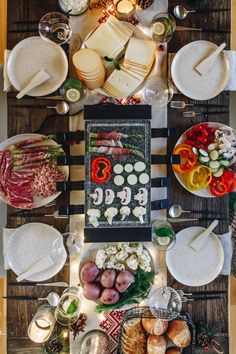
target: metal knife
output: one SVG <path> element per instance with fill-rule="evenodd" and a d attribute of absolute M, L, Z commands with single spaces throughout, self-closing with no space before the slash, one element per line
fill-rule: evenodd
<path fill-rule="evenodd" d="M 65 282 L 59 282 L 43 283 L 26 282 L 9 282 L 8 285 L 23 286 L 50 286 L 61 287 L 65 287 L 65 288 L 69 287 L 69 284 Z"/>
<path fill-rule="evenodd" d="M 196 221 L 211 221 L 216 219 L 214 218 L 192 218 L 188 219 L 182 218 L 167 218 L 167 221 L 171 223 L 189 222 Z M 217 216 L 217 220 L 225 220 L 225 218 L 218 218 Z"/>
<path fill-rule="evenodd" d="M 223 33 L 228 34 L 226 33 L 231 33 L 231 31 L 229 30 L 225 30 L 209 29 L 205 29 L 192 27 L 176 26 L 176 31 L 195 31 L 199 32 L 214 33 Z"/>

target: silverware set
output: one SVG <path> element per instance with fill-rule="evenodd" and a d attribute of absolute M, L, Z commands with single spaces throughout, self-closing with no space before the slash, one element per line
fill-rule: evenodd
<path fill-rule="evenodd" d="M 195 107 L 204 108 L 222 108 L 228 108 L 228 106 L 227 105 L 213 104 L 190 103 L 186 103 L 183 101 L 171 101 L 170 104 L 170 108 L 179 109 L 186 109 L 184 108 L 189 107 L 193 108 Z M 189 111 L 182 112 L 182 117 L 185 118 L 193 118 L 198 116 L 204 118 L 209 116 L 210 115 L 216 115 L 227 114 L 230 112 L 227 110 L 209 111 L 197 112 L 193 110 L 189 110 Z"/>
<path fill-rule="evenodd" d="M 223 298 L 222 297 L 221 295 L 227 294 L 227 291 L 195 291 L 188 293 L 186 293 L 182 290 L 177 290 L 177 292 L 180 296 L 182 303 L 194 301 L 212 300 L 217 299 Z"/>
<path fill-rule="evenodd" d="M 193 9 L 188 10 L 182 5 L 176 5 L 173 12 L 174 12 L 175 17 L 179 19 L 185 19 L 189 13 L 210 13 L 221 12 L 230 11 L 230 8 L 226 8 L 210 9 L 197 9 L 199 10 Z"/>

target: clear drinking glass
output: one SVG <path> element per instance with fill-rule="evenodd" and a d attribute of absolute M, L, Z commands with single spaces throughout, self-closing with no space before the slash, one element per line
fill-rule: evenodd
<path fill-rule="evenodd" d="M 40 20 L 38 30 L 39 28 L 39 33 L 42 38 L 46 40 L 50 40 L 54 42 L 59 45 L 62 45 L 66 43 L 70 40 L 72 34 L 72 30 L 70 26 L 68 17 L 61 13 L 57 12 L 50 12 L 43 16 Z"/>
<path fill-rule="evenodd" d="M 153 39 L 157 42 L 164 43 L 166 43 L 170 41 L 174 32 L 176 28 L 176 24 L 175 20 L 172 15 L 171 15 L 167 13 L 160 13 L 156 15 L 155 15 L 152 20 L 152 35 Z"/>
<path fill-rule="evenodd" d="M 55 317 L 57 322 L 61 324 L 63 326 L 68 326 L 73 324 L 78 320 L 80 313 L 79 314 L 81 301 L 80 299 L 82 295 L 81 296 L 81 291 L 76 287 L 69 287 L 63 292 L 61 297 L 60 302 L 56 308 L 55 313 Z"/>
<path fill-rule="evenodd" d="M 74 232 L 70 231 L 72 232 L 67 232 L 63 234 L 62 235 L 63 239 L 63 243 L 66 251 L 67 252 L 67 256 L 66 265 L 70 265 L 75 263 L 79 260 L 80 256 L 82 250 L 84 245 L 84 241 L 82 237 L 81 237 L 79 233 Z"/>
<path fill-rule="evenodd" d="M 149 304 L 151 313 L 157 318 L 164 320 L 170 321 L 177 317 L 180 313 L 182 308 L 182 302 L 180 296 L 176 290 L 167 286 L 165 286 L 155 290 L 151 296 Z"/>
<path fill-rule="evenodd" d="M 145 82 L 145 85 L 141 92 L 143 100 L 146 104 L 152 105 L 154 106 L 163 107 L 167 105 L 171 100 L 173 96 L 174 92 L 174 88 L 172 82 L 166 78 L 163 77 L 158 75 L 152 75 L 154 76 L 150 76 Z"/>
<path fill-rule="evenodd" d="M 40 343 L 46 342 L 50 337 L 53 331 L 55 324 L 56 321 L 54 315 L 54 309 L 49 305 L 41 305 L 37 310 L 34 316 L 29 325 L 28 330 L 28 335 L 29 337 L 33 342 Z"/>
<path fill-rule="evenodd" d="M 175 244 L 176 240 L 174 231 L 170 223 L 166 221 L 158 220 L 157 220 L 153 222 L 152 227 L 152 240 L 154 245 L 159 249 L 163 251 L 166 251 L 171 249 Z"/>

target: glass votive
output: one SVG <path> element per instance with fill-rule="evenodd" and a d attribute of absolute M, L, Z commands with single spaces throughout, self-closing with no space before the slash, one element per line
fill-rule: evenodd
<path fill-rule="evenodd" d="M 119 20 L 127 21 L 131 21 L 136 15 L 136 0 L 114 0 L 113 3 L 116 16 Z"/>
<path fill-rule="evenodd" d="M 63 292 L 59 303 L 55 311 L 55 317 L 57 322 L 63 326 L 68 326 L 73 324 L 78 320 L 80 313 L 80 307 L 82 294 L 80 289 L 76 287 L 69 287 Z"/>
<path fill-rule="evenodd" d="M 42 343 L 47 341 L 50 337 L 53 331 L 55 324 L 56 320 L 54 316 L 54 309 L 49 305 L 41 305 L 37 310 L 28 328 L 28 335 L 31 340 L 36 343 Z"/>

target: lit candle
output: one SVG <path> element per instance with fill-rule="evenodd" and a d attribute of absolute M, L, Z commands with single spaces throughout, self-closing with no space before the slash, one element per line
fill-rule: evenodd
<path fill-rule="evenodd" d="M 132 2 L 128 0 L 122 0 L 118 2 L 117 7 L 117 11 L 121 12 L 119 13 L 127 14 L 133 10 L 134 6 Z"/>
<path fill-rule="evenodd" d="M 52 307 L 47 305 L 41 305 L 37 310 L 28 328 L 28 334 L 30 339 L 34 342 L 38 343 L 42 343 L 48 340 L 52 334 L 55 323 L 54 311 Z"/>
<path fill-rule="evenodd" d="M 135 16 L 135 12 L 136 0 L 116 0 L 114 1 L 115 11 L 116 15 L 118 19 L 122 20 L 129 21 Z"/>

